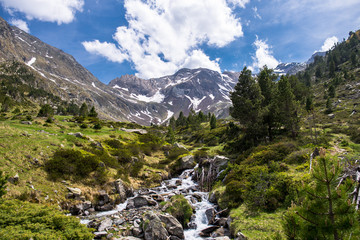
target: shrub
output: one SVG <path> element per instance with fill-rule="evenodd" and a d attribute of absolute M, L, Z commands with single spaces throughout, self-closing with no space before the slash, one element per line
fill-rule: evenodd
<path fill-rule="evenodd" d="M 293 164 L 302 164 L 308 161 L 309 159 L 310 151 L 308 149 L 304 149 L 302 150 L 296 151 L 288 155 L 285 159 L 286 163 Z"/>
<path fill-rule="evenodd" d="M 94 124 L 93 129 L 100 130 L 102 127 L 101 123 L 97 122 L 99 123 L 96 123 Z"/>
<path fill-rule="evenodd" d="M 93 235 L 90 230 L 84 225 L 81 224 L 77 218 L 65 215 L 55 207 L 51 207 L 17 200 L 8 200 L 0 204 L 0 239 L 8 240 L 13 239 L 77 239 L 82 240 L 93 239 Z"/>
<path fill-rule="evenodd" d="M 108 139 L 104 141 L 104 142 L 112 148 L 117 149 L 121 148 L 122 146 L 123 148 L 123 144 L 118 140 L 114 139 Z"/>
<path fill-rule="evenodd" d="M 181 156 L 182 155 L 189 153 L 186 149 L 182 148 L 174 147 L 169 150 L 169 153 L 167 157 L 169 159 L 174 160 Z"/>
<path fill-rule="evenodd" d="M 88 128 L 87 124 L 86 123 L 82 123 L 80 126 L 80 128 L 84 129 Z"/>
<path fill-rule="evenodd" d="M 50 160 L 46 162 L 45 166 L 45 170 L 49 173 L 50 177 L 57 179 L 63 176 L 68 177 L 72 176 L 76 176 L 82 178 L 86 177 L 90 173 L 94 171 L 98 168 L 100 161 L 94 156 L 85 156 L 79 151 L 71 149 L 60 149 L 55 152 L 53 156 Z"/>
<path fill-rule="evenodd" d="M 3 173 L 0 169 L 0 200 L 2 196 L 6 194 L 6 185 L 8 177 L 9 176 L 3 175 Z"/>
<path fill-rule="evenodd" d="M 177 219 L 183 226 L 185 228 L 189 222 L 191 217 L 193 213 L 193 210 L 187 199 L 182 195 L 176 195 L 170 198 L 170 206 L 165 210 Z"/>

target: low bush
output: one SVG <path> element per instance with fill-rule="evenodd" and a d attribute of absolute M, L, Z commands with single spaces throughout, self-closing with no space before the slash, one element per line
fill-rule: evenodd
<path fill-rule="evenodd" d="M 94 156 L 85 156 L 79 151 L 71 149 L 58 149 L 54 154 L 52 158 L 45 163 L 45 169 L 49 174 L 51 178 L 58 179 L 56 178 L 75 176 L 81 178 L 83 178 L 87 176 L 98 168 L 100 162 L 99 159 Z"/>
<path fill-rule="evenodd" d="M 183 226 L 185 228 L 190 221 L 190 219 L 193 213 L 193 210 L 187 199 L 182 195 L 176 195 L 170 198 L 170 205 L 171 206 L 167 207 L 166 211 L 176 218 Z"/>
<path fill-rule="evenodd" d="M 92 229 L 87 228 L 85 225 L 81 224 L 77 218 L 65 215 L 55 207 L 51 207 L 17 200 L 7 200 L 0 204 L 0 239 L 6 240 L 19 239 L 70 239 L 89 240 L 93 239 Z"/>

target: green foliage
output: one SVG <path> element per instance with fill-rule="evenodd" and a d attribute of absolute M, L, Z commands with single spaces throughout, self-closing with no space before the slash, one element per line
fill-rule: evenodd
<path fill-rule="evenodd" d="M 83 117 L 87 117 L 89 113 L 88 111 L 88 107 L 86 103 L 84 102 L 81 106 L 79 111 L 79 115 Z"/>
<path fill-rule="evenodd" d="M 165 210 L 177 219 L 183 226 L 185 228 L 189 222 L 191 217 L 193 213 L 193 210 L 187 199 L 182 195 L 176 195 L 170 198 L 170 206 Z"/>
<path fill-rule="evenodd" d="M 215 129 L 216 127 L 216 118 L 214 114 L 212 114 L 210 120 L 210 129 Z"/>
<path fill-rule="evenodd" d="M 349 199 L 349 194 L 352 188 L 352 181 L 345 181 L 338 187 L 339 178 L 343 172 L 337 159 L 322 156 L 313 161 L 313 168 L 311 174 L 311 182 L 306 185 L 303 189 L 304 196 L 300 202 L 292 207 L 285 216 L 283 223 L 284 231 L 289 239 L 356 239 L 359 237 L 359 226 L 358 215 L 354 205 L 352 205 Z"/>
<path fill-rule="evenodd" d="M 9 176 L 3 175 L 3 173 L 0 169 L 0 200 L 2 196 L 6 194 L 6 185 L 8 177 Z"/>
<path fill-rule="evenodd" d="M 88 116 L 91 117 L 92 117 L 96 118 L 98 115 L 98 113 L 96 111 L 94 106 L 93 105 L 89 112 Z"/>
<path fill-rule="evenodd" d="M 94 156 L 85 156 L 79 151 L 71 149 L 58 149 L 54 154 L 52 158 L 46 162 L 45 166 L 45 170 L 49 173 L 50 177 L 55 179 L 63 177 L 67 177 L 74 176 L 81 178 L 87 177 L 90 173 L 94 171 L 98 168 L 100 161 Z"/>
<path fill-rule="evenodd" d="M 87 240 L 94 239 L 90 229 L 80 223 L 78 219 L 74 217 L 66 216 L 55 207 L 48 207 L 44 205 L 35 204 L 27 202 L 23 202 L 18 200 L 7 200 L 0 204 L 0 239 L 6 240 L 17 239 L 71 239 L 80 239 Z"/>
<path fill-rule="evenodd" d="M 38 117 L 50 117 L 54 115 L 54 109 L 48 104 L 46 104 L 40 107 L 42 108 L 39 110 Z"/>
<path fill-rule="evenodd" d="M 98 122 L 94 124 L 93 129 L 98 130 L 99 130 L 103 127 L 102 126 L 100 122 Z"/>
<path fill-rule="evenodd" d="M 117 149 L 121 148 L 122 146 L 123 148 L 123 145 L 119 140 L 115 139 L 108 139 L 104 141 L 104 142 L 112 148 Z"/>
<path fill-rule="evenodd" d="M 190 153 L 185 149 L 184 148 L 172 147 L 169 151 L 169 153 L 167 157 L 168 159 L 173 160 L 177 159 L 182 155 Z"/>
<path fill-rule="evenodd" d="M 80 128 L 84 129 L 88 128 L 88 125 L 86 123 L 82 123 L 80 126 Z"/>

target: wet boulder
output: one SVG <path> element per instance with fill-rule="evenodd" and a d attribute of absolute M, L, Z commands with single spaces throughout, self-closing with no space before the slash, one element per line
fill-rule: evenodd
<path fill-rule="evenodd" d="M 160 219 L 165 225 L 165 227 L 169 234 L 177 237 L 180 239 L 184 239 L 184 232 L 183 228 L 181 224 L 176 218 L 171 215 L 164 215 L 160 214 L 158 215 Z"/>
<path fill-rule="evenodd" d="M 163 224 L 160 219 L 155 213 L 151 212 L 150 212 L 146 214 L 145 213 L 143 226 L 144 236 L 145 240 L 167 240 L 169 237 L 169 235 Z"/>

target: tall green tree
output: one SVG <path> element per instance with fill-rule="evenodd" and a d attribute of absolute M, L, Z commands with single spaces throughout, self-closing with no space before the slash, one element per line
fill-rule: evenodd
<path fill-rule="evenodd" d="M 215 129 L 216 127 L 216 118 L 214 114 L 212 114 L 210 120 L 210 129 Z"/>
<path fill-rule="evenodd" d="M 262 107 L 261 105 L 264 98 L 261 94 L 261 90 L 259 86 L 254 79 L 250 70 L 244 67 L 239 77 L 238 82 L 234 88 L 234 91 L 230 93 L 230 97 L 232 102 L 232 107 L 230 107 L 230 113 L 233 118 L 238 120 L 245 127 L 245 131 L 248 137 L 251 138 L 254 143 L 259 141 L 259 136 L 262 132 Z"/>
<path fill-rule="evenodd" d="M 186 124 L 186 117 L 185 117 L 183 112 L 181 110 L 179 114 L 179 115 L 176 121 L 176 126 L 185 126 Z"/>
<path fill-rule="evenodd" d="M 89 116 L 88 115 L 88 107 L 86 103 L 84 102 L 81 106 L 79 111 L 79 115 L 83 117 Z"/>
<path fill-rule="evenodd" d="M 298 105 L 292 92 L 291 86 L 286 76 L 282 76 L 278 83 L 278 94 L 279 118 L 280 122 L 284 125 L 286 130 L 290 132 L 291 132 L 293 138 L 295 138 L 300 128 L 299 123 L 298 109 Z"/>
<path fill-rule="evenodd" d="M 298 240 L 303 239 L 332 239 L 336 240 L 349 239 L 359 239 L 359 227 L 358 214 L 354 207 L 349 199 L 350 189 L 352 189 L 352 183 L 349 179 L 339 186 L 339 178 L 342 173 L 342 169 L 338 159 L 330 158 L 322 155 L 314 161 L 311 176 L 311 180 L 303 189 L 304 196 L 299 199 L 304 199 L 297 205 L 293 205 L 284 218 L 283 227 L 286 235 L 288 239 Z"/>
<path fill-rule="evenodd" d="M 263 66 L 265 67 L 259 73 L 257 78 L 259 86 L 261 90 L 261 95 L 263 96 L 262 107 L 262 114 L 264 126 L 267 128 L 267 135 L 272 141 L 274 128 L 276 128 L 277 116 L 277 105 L 275 101 L 276 93 L 275 80 L 277 79 L 277 75 L 273 71 L 272 69 L 267 68 L 267 66 Z"/>
<path fill-rule="evenodd" d="M 48 104 L 44 104 L 46 105 L 42 105 L 40 110 L 39 111 L 38 116 L 41 117 L 49 117 L 54 115 L 54 109 Z"/>
<path fill-rule="evenodd" d="M 93 105 L 89 112 L 88 116 L 91 117 L 92 117 L 96 118 L 98 115 L 98 113 L 96 111 L 94 106 Z"/>

